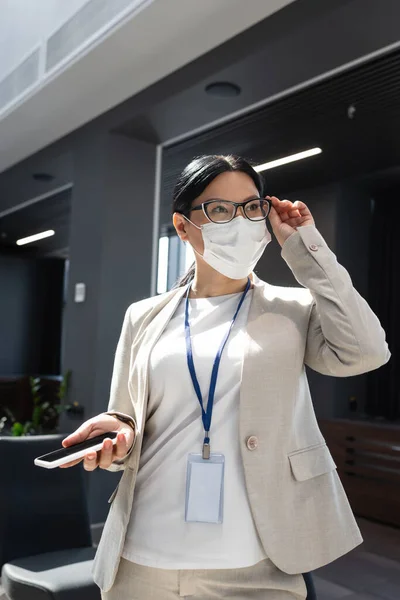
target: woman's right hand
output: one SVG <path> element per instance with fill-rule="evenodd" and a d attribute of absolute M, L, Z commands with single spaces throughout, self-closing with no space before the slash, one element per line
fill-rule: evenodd
<path fill-rule="evenodd" d="M 66 464 L 59 468 L 68 468 L 74 466 L 82 461 L 85 470 L 92 471 L 98 467 L 102 469 L 106 469 L 111 465 L 113 461 L 124 458 L 133 444 L 135 432 L 128 424 L 118 420 L 117 417 L 105 414 L 100 414 L 85 422 L 73 433 L 64 439 L 62 444 L 65 448 L 111 431 L 118 431 L 117 442 L 114 446 L 111 439 L 105 439 L 101 450 L 97 452 L 89 451 L 85 457 Z"/>

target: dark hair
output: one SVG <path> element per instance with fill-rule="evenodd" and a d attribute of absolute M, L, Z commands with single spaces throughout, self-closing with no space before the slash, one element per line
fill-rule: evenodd
<path fill-rule="evenodd" d="M 176 184 L 173 195 L 172 213 L 180 213 L 186 216 L 190 213 L 192 205 L 195 199 L 201 195 L 209 184 L 219 175 L 225 172 L 242 172 L 248 175 L 253 181 L 259 193 L 260 197 L 263 197 L 263 181 L 261 177 L 254 169 L 249 162 L 240 157 L 231 155 L 205 155 L 194 159 L 182 172 Z M 188 271 L 178 282 L 175 287 L 181 287 L 193 280 L 195 271 L 195 265 L 193 264 Z"/>

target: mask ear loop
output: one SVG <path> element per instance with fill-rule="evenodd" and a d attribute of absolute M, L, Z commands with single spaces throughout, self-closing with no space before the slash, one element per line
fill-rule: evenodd
<path fill-rule="evenodd" d="M 191 221 L 186 216 L 181 213 L 184 218 L 185 219 L 195 227 L 201 231 L 202 229 L 203 228 L 196 225 L 196 224 Z M 191 247 L 196 254 L 202 258 L 203 258 L 203 254 L 202 256 L 194 247 L 190 242 L 186 242 L 189 243 Z M 185 241 L 184 243 L 186 243 Z"/>
<path fill-rule="evenodd" d="M 185 219 L 190 223 L 197 228 L 197 229 L 202 230 L 202 229 L 201 225 L 200 227 L 198 226 L 189 219 L 183 214 L 181 212 L 181 214 L 183 217 Z"/>

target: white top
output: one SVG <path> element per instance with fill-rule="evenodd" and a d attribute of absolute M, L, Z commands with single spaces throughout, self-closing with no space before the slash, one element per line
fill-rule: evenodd
<path fill-rule="evenodd" d="M 198 569 L 237 568 L 251 566 L 266 558 L 257 534 L 249 506 L 240 451 L 239 428 L 239 399 L 244 349 L 244 335 L 252 293 L 250 289 L 243 304 L 222 355 L 214 402 L 210 439 L 212 452 L 221 453 L 225 456 L 224 520 L 222 524 L 198 523 L 185 523 L 186 472 L 188 453 L 201 453 L 204 435 L 200 406 L 194 390 L 187 364 L 184 322 L 185 298 L 181 303 L 153 350 L 150 359 L 150 391 L 146 426 L 132 510 L 122 557 L 142 565 L 167 569 Z M 194 362 L 203 398 L 207 401 L 212 367 L 219 347 L 236 310 L 241 293 L 202 299 L 190 299 L 190 321 Z"/>

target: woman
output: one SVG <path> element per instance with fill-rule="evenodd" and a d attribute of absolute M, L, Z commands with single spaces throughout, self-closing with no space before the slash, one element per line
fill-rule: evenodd
<path fill-rule="evenodd" d="M 322 374 L 347 377 L 373 370 L 387 362 L 390 356 L 380 322 L 353 287 L 347 271 L 339 265 L 316 228 L 311 214 L 305 203 L 264 197 L 261 178 L 245 160 L 230 156 L 207 156 L 194 160 L 183 172 L 174 192 L 173 223 L 181 240 L 190 244 L 195 252 L 195 264 L 176 290 L 133 304 L 127 311 L 116 355 L 108 412 L 89 420 L 63 442 L 67 446 L 110 430 L 119 430 L 117 446 L 106 440 L 97 456 L 90 452 L 84 460 L 84 469 L 124 470 L 120 483 L 110 500 L 111 507 L 95 560 L 94 577 L 105 599 L 175 599 L 248 598 L 270 600 L 306 599 L 305 573 L 329 563 L 363 542 L 316 419 L 306 379 L 305 364 Z M 271 238 L 265 223 L 267 218 L 282 249 L 282 256 L 302 286 L 298 288 L 275 287 L 257 279 L 253 270 Z"/>

